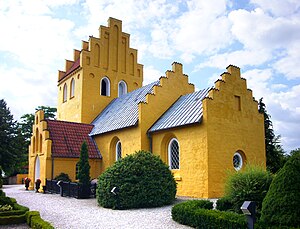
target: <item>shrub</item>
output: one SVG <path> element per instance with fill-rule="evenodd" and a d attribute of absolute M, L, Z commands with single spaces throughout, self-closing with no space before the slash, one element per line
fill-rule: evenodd
<path fill-rule="evenodd" d="M 10 205 L 6 204 L 4 205 L 0 205 L 0 214 L 2 212 L 9 211 L 13 210 L 13 207 Z"/>
<path fill-rule="evenodd" d="M 186 208 L 190 208 L 195 209 L 199 208 L 199 209 L 201 208 L 210 210 L 213 209 L 213 202 L 212 202 L 208 200 L 190 200 L 186 201 L 182 203 L 179 203 Z"/>
<path fill-rule="evenodd" d="M 224 198 L 219 198 L 216 203 L 216 209 L 222 211 L 233 211 L 233 205 L 230 198 L 228 197 L 222 197 Z"/>
<path fill-rule="evenodd" d="M 86 141 L 85 143 L 84 141 L 81 147 L 79 162 L 79 168 L 78 175 L 79 183 L 83 185 L 88 186 L 90 185 L 90 166 L 88 160 L 88 149 Z"/>
<path fill-rule="evenodd" d="M 299 209 L 300 203 L 300 152 L 292 155 L 281 170 L 279 170 L 271 184 L 270 188 L 263 202 L 262 209 L 261 221 L 267 226 L 271 226 L 275 225 L 279 227 L 299 227 L 300 223 L 300 207 Z"/>
<path fill-rule="evenodd" d="M 158 156 L 154 156 L 151 152 L 139 151 L 134 154 L 126 156 L 125 158 L 119 160 L 113 165 L 106 170 L 103 174 L 99 176 L 97 192 L 97 198 L 99 205 L 107 208 L 120 209 L 151 207 L 156 207 L 170 204 L 175 200 L 176 190 L 176 183 L 172 174 L 168 167 Z M 117 195 L 114 195 L 111 191 L 113 187 L 117 187 Z"/>
<path fill-rule="evenodd" d="M 4 191 L 0 189 L 0 197 L 5 197 L 6 195 Z"/>
<path fill-rule="evenodd" d="M 191 226 L 191 227 L 212 229 L 213 228 L 243 228 L 243 229 L 247 227 L 246 218 L 242 215 L 236 213 L 230 212 L 224 212 L 216 210 L 211 210 L 200 208 L 195 204 L 191 203 L 187 202 L 176 204 L 172 209 L 172 219 L 182 224 Z"/>
<path fill-rule="evenodd" d="M 14 202 L 11 198 L 4 196 L 0 196 L 0 205 L 11 205 L 12 206 Z"/>
<path fill-rule="evenodd" d="M 11 205 L 13 206 L 13 210 L 9 211 L 0 212 L 0 225 L 15 224 L 23 223 L 27 220 L 25 220 L 25 215 L 28 210 L 29 212 L 29 209 L 27 207 L 17 204 L 15 199 L 11 198 L 9 198 L 12 204 Z M 7 196 L 6 198 L 8 198 Z"/>
<path fill-rule="evenodd" d="M 37 211 L 28 211 L 26 215 L 26 221 L 28 225 L 32 228 L 39 229 L 52 229 L 54 228 L 49 222 L 45 221 L 40 217 L 40 213 Z"/>
<path fill-rule="evenodd" d="M 0 167 L 0 188 L 2 188 L 3 184 L 2 171 L 1 165 Z"/>
<path fill-rule="evenodd" d="M 267 171 L 260 167 L 254 166 L 246 166 L 245 170 L 236 172 L 229 175 L 225 185 L 225 196 L 229 199 L 233 206 L 233 210 L 237 213 L 241 213 L 240 207 L 241 207 L 244 201 L 255 201 L 257 206 L 258 214 L 261 209 L 263 199 L 266 195 L 272 180 L 272 175 Z"/>
<path fill-rule="evenodd" d="M 63 173 L 61 173 L 53 179 L 56 180 L 61 180 L 67 182 L 71 182 L 71 180 L 68 175 L 68 174 L 61 172 Z"/>

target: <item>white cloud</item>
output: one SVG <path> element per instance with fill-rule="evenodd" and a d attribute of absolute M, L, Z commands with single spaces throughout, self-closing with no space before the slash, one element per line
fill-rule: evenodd
<path fill-rule="evenodd" d="M 264 10 L 265 10 L 276 16 L 289 16 L 298 11 L 300 7 L 300 2 L 297 0 L 271 0 L 273 1 L 267 0 L 251 0 L 251 2 L 255 4 Z"/>
<path fill-rule="evenodd" d="M 239 50 L 235 51 L 226 53 L 218 54 L 210 56 L 208 60 L 202 63 L 201 63 L 195 67 L 195 71 L 197 71 L 202 68 L 207 67 L 215 67 L 221 69 L 231 64 L 237 65 L 241 68 L 245 67 L 246 66 L 258 66 L 263 64 L 271 58 L 272 56 L 268 51 L 264 50 Z"/>
<path fill-rule="evenodd" d="M 232 38 L 229 30 L 230 28 L 230 22 L 226 16 L 226 1 L 221 0 L 207 1 L 198 1 L 189 1 L 188 6 L 189 10 L 181 15 L 175 22 L 176 28 L 173 35 L 174 43 L 176 49 L 183 53 L 181 57 L 190 56 L 187 62 L 190 62 L 194 54 L 214 53 L 232 42 Z"/>
<path fill-rule="evenodd" d="M 154 67 L 152 66 L 145 66 L 144 69 L 144 78 L 143 85 L 146 85 L 155 81 L 159 79 L 160 77 L 166 75 L 164 74 L 160 71 Z"/>

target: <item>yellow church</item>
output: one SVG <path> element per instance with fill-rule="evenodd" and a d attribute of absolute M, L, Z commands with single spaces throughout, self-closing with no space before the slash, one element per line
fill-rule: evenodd
<path fill-rule="evenodd" d="M 74 50 L 74 60 L 66 60 L 65 71 L 58 72 L 58 93 L 57 120 L 46 120 L 42 111 L 36 111 L 29 151 L 29 177 L 34 181 L 39 177 L 44 185 L 46 179 L 53 179 L 62 172 L 67 173 L 72 180 L 76 180 L 76 176 L 81 144 L 85 141 L 88 143 L 90 170 L 91 177 L 96 178 L 117 160 L 139 150 L 147 150 L 160 157 L 168 165 L 177 182 L 177 195 L 202 198 L 211 198 L 222 197 L 224 190 L 224 182 L 227 172 L 243 169 L 247 163 L 265 166 L 264 123 L 263 115 L 258 112 L 258 103 L 254 99 L 251 90 L 247 88 L 246 81 L 241 75 L 238 67 L 230 65 L 212 87 L 197 91 L 183 72 L 182 64 L 174 62 L 171 70 L 151 84 L 143 86 L 143 65 L 137 63 L 137 50 L 130 47 L 130 35 L 122 31 L 122 21 L 109 17 L 108 26 L 99 26 L 99 38 L 90 36 L 88 41 L 82 41 L 82 50 Z M 30 183 L 33 189 L 34 182 Z"/>

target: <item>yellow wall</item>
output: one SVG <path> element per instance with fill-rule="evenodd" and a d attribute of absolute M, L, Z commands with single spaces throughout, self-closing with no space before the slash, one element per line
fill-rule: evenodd
<path fill-rule="evenodd" d="M 143 66 L 137 63 L 137 50 L 133 49 L 129 47 L 129 34 L 122 32 L 122 21 L 113 18 L 109 18 L 108 23 L 108 27 L 102 26 L 99 28 L 100 38 L 90 37 L 88 42 L 83 41 L 81 52 L 74 50 L 74 62 L 66 60 L 66 72 L 70 69 L 73 63 L 80 57 L 80 68 L 61 80 L 64 72 L 59 72 L 58 93 L 58 119 L 61 120 L 88 123 L 92 122 L 96 117 L 108 104 L 112 99 L 118 97 L 118 84 L 122 79 L 127 85 L 127 92 L 132 91 L 142 86 L 143 76 Z M 68 86 L 68 96 L 70 92 L 70 82 L 73 77 L 76 81 L 75 96 L 72 100 L 68 98 L 67 102 L 63 102 L 63 87 L 66 82 Z M 110 82 L 110 96 L 104 96 L 100 95 L 100 82 L 103 77 L 109 78 Z"/>
<path fill-rule="evenodd" d="M 172 71 L 166 71 L 166 77 L 160 78 L 160 86 L 154 86 L 154 93 L 146 95 L 146 103 L 139 103 L 139 121 L 137 126 L 115 131 L 113 132 L 100 135 L 94 137 L 97 145 L 100 150 L 103 157 L 102 161 L 103 165 L 103 171 L 115 161 L 115 146 L 117 142 L 115 139 L 120 139 L 122 146 L 122 153 L 125 157 L 126 154 L 131 154 L 139 150 L 150 150 L 150 144 L 147 135 L 147 131 L 164 112 L 181 96 L 179 95 L 190 93 L 194 91 L 194 85 L 188 83 L 188 77 L 182 73 L 182 65 L 174 62 L 172 66 Z"/>
<path fill-rule="evenodd" d="M 235 152 L 242 151 L 245 156 L 246 163 L 261 165 L 265 167 L 266 157 L 265 159 L 264 126 L 263 115 L 258 112 L 258 106 L 257 102 L 253 100 L 253 96 L 251 90 L 247 90 L 246 80 L 240 77 L 240 69 L 234 66 L 229 66 L 226 73 L 222 74 L 222 80 L 217 81 L 215 85 L 216 90 L 212 90 L 208 96 L 212 99 L 205 99 L 203 103 L 207 114 L 207 128 L 208 150 L 208 183 L 209 197 L 219 197 L 223 195 L 224 189 L 224 182 L 227 171 L 234 171 L 233 162 L 233 156 Z"/>

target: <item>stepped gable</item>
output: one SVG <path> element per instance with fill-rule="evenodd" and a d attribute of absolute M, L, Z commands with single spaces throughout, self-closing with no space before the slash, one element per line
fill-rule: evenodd
<path fill-rule="evenodd" d="M 173 128 L 192 124 L 201 122 L 203 113 L 202 101 L 208 94 L 211 89 L 212 88 L 208 88 L 203 90 L 197 91 L 193 93 L 181 96 L 154 124 L 149 130 L 148 132 L 154 132 Z"/>
<path fill-rule="evenodd" d="M 49 137 L 52 142 L 52 157 L 60 157 L 75 158 L 79 158 L 81 146 L 85 140 L 88 145 L 88 150 L 89 158 L 96 159 L 101 159 L 102 157 L 93 139 L 89 135 L 93 127 L 93 125 L 55 120 L 45 120 L 47 123 L 47 129 L 49 132 Z"/>
<path fill-rule="evenodd" d="M 121 129 L 137 125 L 139 116 L 138 109 L 138 103 L 146 103 L 146 96 L 149 94 L 153 94 L 153 87 L 159 85 L 159 81 L 156 81 L 148 85 L 142 87 L 131 92 L 114 99 L 99 115 L 92 123 L 94 127 L 90 134 L 90 136 L 106 133 L 112 131 Z"/>

